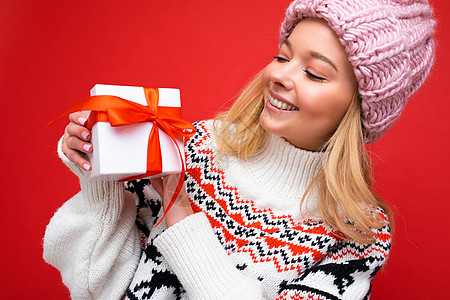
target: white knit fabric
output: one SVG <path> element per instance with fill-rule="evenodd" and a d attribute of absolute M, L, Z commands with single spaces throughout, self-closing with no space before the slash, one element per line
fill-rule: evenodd
<path fill-rule="evenodd" d="M 120 299 L 128 286 L 135 272 L 140 256 L 140 238 L 135 224 L 136 214 L 136 205 L 129 192 L 125 197 L 123 184 L 116 181 L 105 181 L 95 180 L 87 182 L 83 180 L 83 171 L 73 163 L 69 161 L 61 151 L 61 140 L 58 146 L 58 152 L 64 163 L 80 177 L 81 191 L 63 205 L 55 214 L 47 227 L 44 239 L 44 259 L 60 271 L 64 284 L 70 289 L 72 299 Z"/>
<path fill-rule="evenodd" d="M 171 227 L 154 240 L 154 244 L 163 255 L 192 299 L 234 299 L 238 300 L 259 299 L 263 299 L 263 290 L 261 282 L 257 280 L 242 274 L 235 266 L 229 258 L 210 226 L 209 222 L 204 213 L 197 213 L 185 219 Z"/>

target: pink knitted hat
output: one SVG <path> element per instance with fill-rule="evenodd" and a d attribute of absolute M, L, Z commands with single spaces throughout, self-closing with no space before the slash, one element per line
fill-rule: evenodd
<path fill-rule="evenodd" d="M 364 142 L 371 143 L 382 137 L 400 115 L 409 97 L 414 94 L 424 82 L 429 73 L 434 61 L 434 44 L 433 37 L 435 22 L 432 18 L 432 9 L 427 0 L 296 0 L 291 3 L 286 12 L 286 16 L 281 26 L 280 35 L 280 46 L 288 38 L 296 24 L 302 19 L 308 17 L 316 17 L 325 19 L 338 36 L 344 48 L 353 67 L 359 86 L 359 94 L 362 100 L 362 111 Z"/>

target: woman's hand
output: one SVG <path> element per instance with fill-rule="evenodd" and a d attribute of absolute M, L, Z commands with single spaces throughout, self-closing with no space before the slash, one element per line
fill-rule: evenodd
<path fill-rule="evenodd" d="M 167 227 L 169 227 L 185 218 L 193 213 L 186 191 L 185 185 L 183 182 L 183 186 L 179 194 L 172 207 L 170 208 L 165 217 Z M 166 210 L 174 193 L 177 186 L 180 174 L 170 174 L 172 175 L 167 175 L 162 178 L 154 178 L 150 179 L 152 185 L 161 197 L 162 198 L 163 206 L 164 210 Z"/>
<path fill-rule="evenodd" d="M 91 164 L 83 157 L 82 153 L 92 153 L 92 144 L 89 142 L 91 138 L 91 133 L 85 126 L 87 119 L 85 115 L 81 112 L 76 112 L 69 115 L 70 123 L 66 126 L 64 134 L 62 141 L 62 150 L 68 159 L 76 164 L 82 168 L 86 170 L 91 170 Z"/>

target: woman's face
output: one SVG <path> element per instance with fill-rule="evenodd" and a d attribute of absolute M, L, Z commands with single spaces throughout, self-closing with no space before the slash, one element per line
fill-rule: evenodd
<path fill-rule="evenodd" d="M 278 56 L 263 70 L 264 98 L 264 108 L 260 116 L 260 124 L 266 131 L 282 137 L 295 146 L 306 150 L 315 151 L 319 150 L 338 127 L 350 104 L 356 88 L 356 82 L 352 68 L 342 47 L 336 35 L 323 19 L 307 18 L 298 23 L 290 36 L 280 49 Z"/>

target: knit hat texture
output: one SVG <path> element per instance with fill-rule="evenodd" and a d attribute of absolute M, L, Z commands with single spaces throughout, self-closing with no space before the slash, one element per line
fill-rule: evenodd
<path fill-rule="evenodd" d="M 414 94 L 426 79 L 434 62 L 434 56 L 435 48 L 433 38 L 435 22 L 432 18 L 433 11 L 427 0 L 298 0 L 292 2 L 286 12 L 286 16 L 281 26 L 280 35 L 280 46 L 288 38 L 296 24 L 302 19 L 308 17 L 315 17 L 325 19 L 337 35 L 347 54 L 349 60 L 353 67 L 359 86 L 359 94 L 362 101 L 362 115 L 364 143 L 371 143 L 382 137 L 400 115 L 409 97 Z"/>

